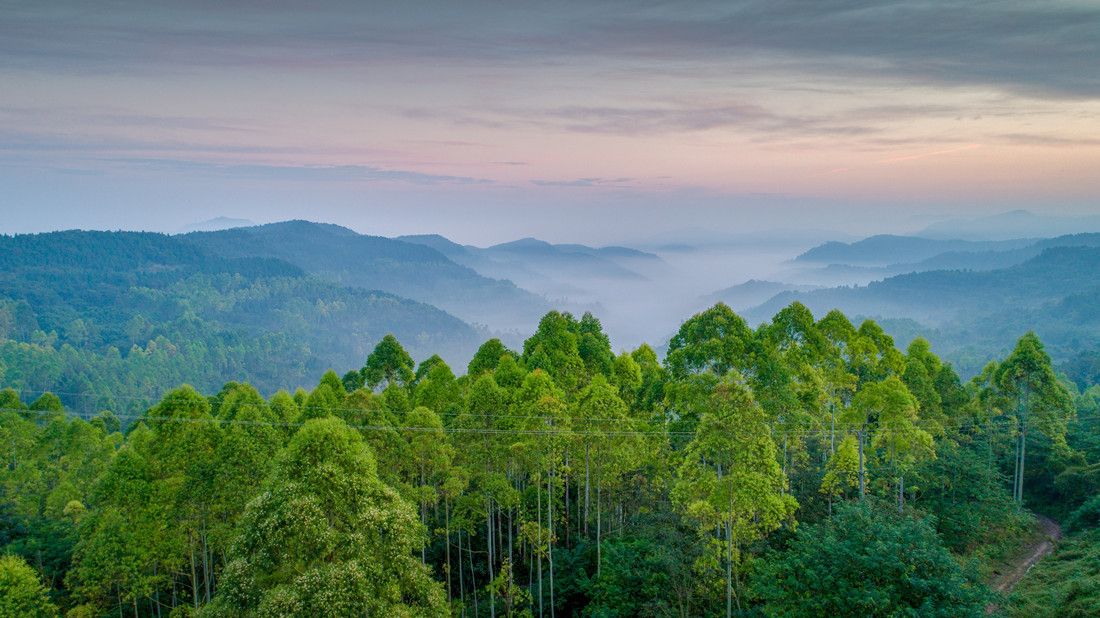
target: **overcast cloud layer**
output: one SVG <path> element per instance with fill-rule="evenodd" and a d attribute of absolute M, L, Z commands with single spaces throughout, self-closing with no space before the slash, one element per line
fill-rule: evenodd
<path fill-rule="evenodd" d="M 914 228 L 931 217 L 1023 207 L 1042 212 L 1096 212 L 1100 186 L 1100 4 L 1090 2 L 771 1 L 762 2 L 320 2 L 0 2 L 0 134 L 1 232 L 78 227 L 174 229 L 203 218 L 225 215 L 263 221 L 299 217 L 331 220 L 373 233 L 439 232 L 481 244 L 531 234 L 559 240 L 620 241 L 691 226 L 738 231 L 796 225 L 849 229 Z"/>

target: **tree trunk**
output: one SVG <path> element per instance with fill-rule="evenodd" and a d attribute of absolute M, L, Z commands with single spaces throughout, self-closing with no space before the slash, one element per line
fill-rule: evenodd
<path fill-rule="evenodd" d="M 478 600 L 476 580 L 476 574 L 474 566 L 472 543 L 472 538 L 468 539 L 467 548 L 469 559 L 469 563 L 471 583 L 471 588 L 473 596 L 474 610 L 474 616 L 479 616 L 478 604 Z"/>
<path fill-rule="evenodd" d="M 510 506 L 508 510 L 508 558 L 510 565 L 515 565 L 513 550 L 513 510 Z M 509 587 L 510 589 L 514 581 L 514 568 L 509 568 Z"/>
<path fill-rule="evenodd" d="M 422 494 L 421 492 L 420 501 L 420 516 L 421 524 L 427 528 L 426 523 L 426 505 Z M 425 474 L 424 465 L 420 464 L 420 488 L 422 493 L 425 484 Z M 422 553 L 422 565 L 426 565 L 426 559 L 427 541 L 422 546 L 421 555 Z"/>
<path fill-rule="evenodd" d="M 204 603 L 209 603 L 211 598 L 211 574 L 210 561 L 208 551 L 207 537 L 205 529 L 205 524 L 203 524 L 203 530 L 201 536 L 203 556 L 203 569 L 205 596 Z"/>
<path fill-rule="evenodd" d="M 562 516 L 564 520 L 564 544 L 567 549 L 569 546 L 570 523 L 569 520 L 569 477 L 567 472 L 563 472 L 563 503 Z M 564 466 L 565 470 L 569 470 L 569 451 L 565 449 L 564 456 Z"/>
<path fill-rule="evenodd" d="M 584 508 L 584 534 L 587 538 L 589 533 L 588 524 L 590 517 L 590 447 L 587 443 L 585 446 L 585 485 Z"/>
<path fill-rule="evenodd" d="M 191 559 L 191 574 L 193 597 L 193 605 L 196 610 L 199 606 L 199 596 L 196 569 L 196 564 L 194 552 L 194 541 L 193 536 L 190 537 L 191 545 L 190 557 Z"/>
<path fill-rule="evenodd" d="M 1021 453 L 1020 460 L 1020 468 L 1019 491 L 1017 501 L 1022 504 L 1024 492 L 1024 484 L 1026 461 L 1026 451 L 1027 429 L 1027 425 L 1025 424 L 1022 432 L 1020 449 Z"/>
<path fill-rule="evenodd" d="M 458 563 L 460 590 L 460 600 L 463 607 L 463 614 L 465 614 L 465 597 L 464 574 L 462 555 L 462 530 L 460 529 L 457 538 Z"/>
<path fill-rule="evenodd" d="M 492 504 L 491 499 L 487 506 L 486 530 L 487 534 L 486 542 L 487 546 L 487 562 L 489 578 L 490 612 L 491 618 L 495 618 L 495 593 L 491 585 L 495 575 L 493 564 L 493 543 Z"/>
<path fill-rule="evenodd" d="M 859 492 L 860 500 L 865 499 L 865 482 L 864 459 L 864 430 L 860 429 L 858 433 L 859 461 Z"/>
<path fill-rule="evenodd" d="M 555 613 L 554 604 L 554 581 L 553 558 L 554 527 L 552 513 L 553 492 L 552 481 L 552 472 L 548 470 L 547 483 L 548 494 L 547 507 L 547 517 L 549 538 L 548 539 L 548 558 L 550 593 L 550 616 L 553 618 Z"/>
<path fill-rule="evenodd" d="M 445 528 L 446 542 L 445 546 L 446 566 L 445 570 L 446 572 L 448 605 L 450 605 L 453 599 L 452 584 L 452 575 L 451 571 L 452 567 L 451 556 L 451 540 L 449 526 L 449 498 L 444 501 L 445 509 L 444 508 L 445 519 Z"/>
<path fill-rule="evenodd" d="M 831 403 L 830 406 L 830 453 L 835 455 L 835 405 Z"/>
<path fill-rule="evenodd" d="M 599 577 L 601 572 L 602 560 L 601 522 L 601 485 L 597 482 L 596 488 L 597 490 L 596 510 L 597 518 L 597 535 L 597 577 Z"/>
<path fill-rule="evenodd" d="M 537 547 L 535 552 L 537 560 L 538 592 L 538 600 L 539 614 L 540 618 L 543 616 L 543 600 L 542 553 L 541 500 L 541 488 L 540 484 L 536 483 L 537 507 L 536 517 L 537 527 Z"/>
<path fill-rule="evenodd" d="M 726 566 L 726 618 L 732 618 L 733 602 L 733 596 L 732 567 L 733 563 L 732 538 L 732 521 L 727 521 L 726 526 L 727 547 Z"/>
<path fill-rule="evenodd" d="M 898 494 L 898 510 L 899 514 L 903 513 L 904 503 L 904 474 L 899 475 Z"/>

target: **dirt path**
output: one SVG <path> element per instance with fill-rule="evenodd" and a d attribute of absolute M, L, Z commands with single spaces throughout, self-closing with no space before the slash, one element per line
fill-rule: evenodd
<path fill-rule="evenodd" d="M 1055 545 L 1062 535 L 1060 526 L 1052 520 L 1039 514 L 1037 518 L 1043 535 L 1034 543 L 1028 546 L 1026 552 L 1021 552 L 1020 556 L 1012 563 L 1012 568 L 994 578 L 990 586 L 999 593 L 1006 594 L 1025 576 L 1032 567 L 1053 550 Z"/>
<path fill-rule="evenodd" d="M 1031 541 L 1018 556 L 1009 563 L 1009 568 L 992 579 L 989 586 L 1000 594 L 1005 595 L 1009 594 L 1017 583 L 1029 572 L 1031 568 L 1052 551 L 1062 535 L 1061 528 L 1056 522 L 1045 516 L 1037 515 L 1037 519 L 1041 530 L 1041 535 Z M 1000 608 L 995 604 L 990 604 L 986 609 L 987 614 L 994 614 Z"/>

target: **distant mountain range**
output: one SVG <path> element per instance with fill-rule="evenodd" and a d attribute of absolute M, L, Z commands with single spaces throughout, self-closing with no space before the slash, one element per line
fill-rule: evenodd
<path fill-rule="evenodd" d="M 457 263 L 467 266 L 484 275 L 512 281 L 521 287 L 552 297 L 586 296 L 590 294 L 592 286 L 598 287 L 610 282 L 641 282 L 648 278 L 638 271 L 652 272 L 665 266 L 663 260 L 657 255 L 625 247 L 615 246 L 595 248 L 577 244 L 553 244 L 533 238 L 526 238 L 485 248 L 459 244 L 439 235 L 400 236 L 396 240 L 423 245 L 435 249 Z"/>
<path fill-rule="evenodd" d="M 271 257 L 293 264 L 307 272 L 342 285 L 384 291 L 437 306 L 471 323 L 483 324 L 496 329 L 530 329 L 550 306 L 544 298 L 520 288 L 510 281 L 487 277 L 453 260 L 442 252 L 424 244 L 361 234 L 341 226 L 300 221 L 278 223 L 212 232 L 193 233 L 180 236 L 180 240 L 212 254 L 227 257 Z"/>
<path fill-rule="evenodd" d="M 990 216 L 965 219 L 951 219 L 933 223 L 914 235 L 942 239 L 995 240 L 1000 240 L 1027 237 L 1050 237 L 1085 232 L 1100 232 L 1100 215 L 1082 216 L 1058 216 L 1040 215 L 1024 210 L 1016 210 Z"/>
<path fill-rule="evenodd" d="M 821 275 L 847 275 L 866 278 L 878 278 L 902 274 L 935 270 L 991 270 L 1008 267 L 1022 263 L 1041 254 L 1044 250 L 1057 247 L 1100 246 L 1100 233 L 1082 233 L 1043 239 L 1021 239 L 1005 241 L 984 241 L 942 240 L 902 236 L 878 235 L 853 243 L 826 243 L 813 248 L 797 257 L 796 263 L 827 263 Z"/>
<path fill-rule="evenodd" d="M 706 302 L 713 303 L 722 302 L 737 310 L 745 310 L 756 306 L 783 292 L 804 292 L 819 289 L 819 286 L 807 285 L 800 285 L 764 280 L 749 280 L 747 282 L 719 290 L 705 297 Z"/>
<path fill-rule="evenodd" d="M 150 233 L 71 231 L 0 237 L 0 372 L 8 382 L 74 392 L 103 388 L 104 396 L 135 396 L 187 382 L 208 391 L 217 390 L 225 379 L 246 379 L 263 389 L 313 383 L 328 367 L 344 371 L 361 366 L 376 343 L 387 333 L 394 333 L 418 360 L 436 352 L 456 363 L 465 363 L 485 335 L 461 320 L 433 306 L 381 291 L 349 287 L 308 274 L 302 267 L 274 257 L 247 255 L 226 256 L 207 251 L 194 237 Z"/>
<path fill-rule="evenodd" d="M 910 236 L 888 235 L 876 235 L 851 243 L 831 241 L 815 247 L 794 258 L 799 262 L 814 262 L 827 264 L 868 265 L 884 266 L 890 264 L 916 262 L 947 253 L 1005 251 L 1025 247 L 1034 243 L 1036 239 L 1019 239 L 1004 241 L 986 241 L 944 240 Z"/>
<path fill-rule="evenodd" d="M 221 216 L 215 218 L 191 224 L 184 227 L 177 231 L 177 233 L 185 233 L 201 231 L 214 231 L 242 227 L 253 226 L 257 224 L 247 219 L 232 218 Z"/>
<path fill-rule="evenodd" d="M 762 321 L 797 299 L 819 315 L 835 308 L 849 314 L 914 320 L 938 334 L 930 337 L 939 349 L 958 352 L 957 358 L 966 358 L 964 370 L 976 371 L 984 360 L 1002 351 L 1029 328 L 1037 331 L 1055 355 L 1064 357 L 1087 343 L 1100 339 L 1100 235 L 1081 235 L 1037 242 L 1027 248 L 1038 253 L 1011 266 L 989 270 L 933 270 L 894 276 L 862 286 L 830 288 L 805 292 L 782 292 L 746 314 L 752 319 Z M 1082 241 L 1079 245 L 1057 243 L 1072 243 L 1075 238 Z M 1017 249 L 1010 252 L 1015 260 L 1018 256 Z"/>

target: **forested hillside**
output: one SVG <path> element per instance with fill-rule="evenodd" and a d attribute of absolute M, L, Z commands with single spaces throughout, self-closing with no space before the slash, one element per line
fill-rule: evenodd
<path fill-rule="evenodd" d="M 863 286 L 833 288 L 806 292 L 788 292 L 780 294 L 747 314 L 754 319 L 763 319 L 786 304 L 798 300 L 817 312 L 837 308 L 854 315 L 909 319 L 918 322 L 909 332 L 926 336 L 968 376 L 977 373 L 987 361 L 1011 348 L 1013 334 L 1033 328 L 1041 336 L 1058 362 L 1065 361 L 1100 338 L 1100 283 L 1094 274 L 1100 270 L 1100 247 L 1050 247 L 1035 257 L 1015 266 L 985 272 L 952 270 L 932 271 L 895 276 Z"/>
<path fill-rule="evenodd" d="M 1041 255 L 1047 249 L 1063 247 L 1100 247 L 1100 233 L 1077 233 L 1050 238 L 995 241 L 938 240 L 934 239 L 885 235 L 873 236 L 854 243 L 829 242 L 804 252 L 795 259 L 799 262 L 815 262 L 829 265 L 821 272 L 839 273 L 846 269 L 853 273 L 882 277 L 935 270 L 993 270 L 1011 267 Z"/>
<path fill-rule="evenodd" d="M 56 396 L 0 392 L 0 506 L 0 542 L 13 557 L 0 562 L 0 589 L 17 592 L 23 615 L 112 616 L 554 616 L 984 616 L 991 602 L 1012 613 L 1028 603 L 996 598 L 983 582 L 1034 528 L 1029 508 L 1079 521 L 1082 543 L 1093 543 L 1100 460 L 1095 415 L 1099 386 L 1079 395 L 1075 384 L 1058 379 L 1038 337 L 1025 333 L 1010 353 L 966 383 L 919 338 L 902 351 L 872 320 L 855 326 L 838 310 L 817 318 L 796 302 L 754 329 L 722 303 L 688 319 L 670 341 L 663 361 L 647 346 L 615 355 L 597 318 L 549 312 L 519 351 L 487 340 L 466 368 L 452 368 L 436 355 L 417 366 L 397 338 L 386 336 L 347 373 L 326 372 L 313 389 L 263 396 L 251 385 L 235 381 L 204 393 L 183 385 L 140 413 L 105 412 L 86 419 L 66 412 Z M 1076 607 L 1095 607 L 1097 590 L 1077 590 Z"/>
<path fill-rule="evenodd" d="M 485 277 L 427 246 L 382 237 L 362 235 L 341 226 L 303 221 L 290 221 L 265 225 L 183 235 L 180 239 L 209 253 L 230 258 L 259 257 L 277 258 L 295 265 L 307 272 L 342 285 L 387 292 L 437 306 L 471 323 L 483 324 L 496 329 L 528 328 L 549 306 L 544 299 L 518 287 L 510 281 Z"/>
<path fill-rule="evenodd" d="M 435 351 L 449 358 L 467 358 L 477 346 L 478 335 L 472 327 L 436 308 L 382 292 L 347 288 L 306 275 L 299 267 L 272 258 L 226 258 L 212 255 L 173 237 L 151 233 L 74 231 L 0 238 L 0 378 L 7 384 L 31 391 L 53 390 L 78 411 L 139 411 L 154 402 L 165 389 L 186 381 L 204 389 L 215 389 L 227 379 L 247 379 L 266 392 L 311 382 L 332 363 L 349 365 L 364 357 L 379 338 L 391 332 L 400 336 L 420 359 Z"/>
<path fill-rule="evenodd" d="M 606 293 L 607 286 L 614 284 L 638 285 L 654 274 L 666 275 L 666 265 L 661 258 L 654 254 L 619 246 L 593 247 L 577 244 L 553 244 L 533 238 L 525 238 L 484 248 L 458 244 L 438 235 L 399 236 L 398 240 L 434 248 L 456 262 L 467 266 L 484 275 L 510 280 L 524 288 L 535 291 L 551 298 L 569 298 L 581 303 L 598 299 L 606 302 L 611 294 Z"/>

